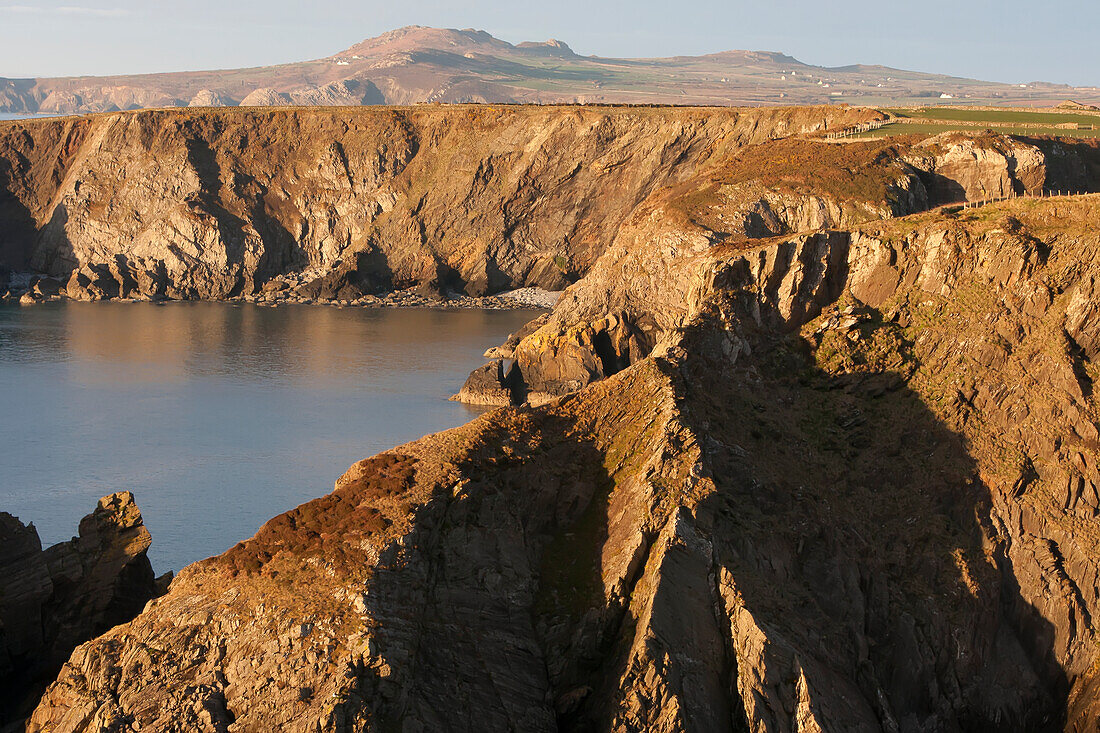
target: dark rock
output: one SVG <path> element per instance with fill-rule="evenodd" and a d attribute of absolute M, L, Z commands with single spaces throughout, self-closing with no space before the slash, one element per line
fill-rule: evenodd
<path fill-rule="evenodd" d="M 451 400 L 470 404 L 496 406 L 505 406 L 517 403 L 514 387 L 515 380 L 510 378 L 512 373 L 505 374 L 503 359 L 497 359 L 473 371 L 467 379 L 459 393 L 453 396 Z"/>
<path fill-rule="evenodd" d="M 163 579 L 155 579 L 146 553 L 152 541 L 130 492 L 121 492 L 101 498 L 94 512 L 81 520 L 78 537 L 43 550 L 36 529 L 5 513 L 0 513 L 0 726 L 21 718 L 31 712 L 38 696 L 76 646 L 137 615 L 151 598 L 168 588 Z"/>
<path fill-rule="evenodd" d="M 35 278 L 31 291 L 35 294 L 42 297 L 54 297 L 60 294 L 62 283 L 54 278 L 46 277 Z"/>

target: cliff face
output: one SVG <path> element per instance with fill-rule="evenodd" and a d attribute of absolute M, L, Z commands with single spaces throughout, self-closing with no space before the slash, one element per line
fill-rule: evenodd
<path fill-rule="evenodd" d="M 1100 650 L 1093 621 L 1100 605 L 1100 468 L 1095 395 L 1100 267 L 1100 201 L 1097 196 L 1018 200 L 974 208 L 923 209 L 943 196 L 1056 187 L 1062 170 L 1089 171 L 1088 164 L 1049 166 L 1045 147 L 981 135 L 835 146 L 810 138 L 726 146 L 664 181 L 622 215 L 584 278 L 564 292 L 556 309 L 492 353 L 516 361 L 510 376 L 495 362 L 471 378 L 471 392 L 530 400 L 355 464 L 328 495 L 271 520 L 252 538 L 220 556 L 191 566 L 137 619 L 77 648 L 31 718 L 30 731 L 289 731 L 428 730 L 820 731 L 1094 730 L 1100 719 Z"/>
<path fill-rule="evenodd" d="M 1096 723 L 1097 512 L 1096 428 L 1092 376 L 1099 335 L 1092 317 L 1100 238 L 1094 199 L 1014 202 L 956 214 L 939 213 L 686 254 L 676 286 L 688 312 L 647 358 L 544 407 L 505 408 L 456 430 L 426 438 L 355 465 L 330 494 L 271 521 L 251 540 L 181 573 L 170 593 L 131 623 L 77 649 L 31 720 L 31 730 L 61 731 L 189 728 L 200 730 L 522 729 L 723 730 L 1090 730 Z"/>
<path fill-rule="evenodd" d="M 0 125 L 0 211 L 6 223 L 0 250 L 8 266 L 26 266 L 61 278 L 77 298 L 126 297 L 220 298 L 257 292 L 271 279 L 288 273 L 309 297 L 344 298 L 417 284 L 481 294 L 530 284 L 558 290 L 586 271 L 613 239 L 620 224 L 652 191 L 686 177 L 714 156 L 782 135 L 851 123 L 874 113 L 826 109 L 736 110 L 458 107 L 446 109 L 152 112 Z"/>
<path fill-rule="evenodd" d="M 443 109 L 153 112 L 0 124 L 0 267 L 31 270 L 57 278 L 63 296 L 79 299 L 264 297 L 344 300 L 416 285 L 480 295 L 525 285 L 558 290 L 588 272 L 617 239 L 627 240 L 660 201 L 673 229 L 685 223 L 705 228 L 711 241 L 764 237 L 912 213 L 937 203 L 1043 189 L 1050 159 L 1058 183 L 1090 177 L 1092 161 L 1086 145 L 1062 146 L 1045 154 L 1037 147 L 1000 137 L 949 135 L 927 141 L 833 145 L 790 135 L 858 122 L 876 112 L 835 109 L 726 110 L 456 107 Z"/>
<path fill-rule="evenodd" d="M 929 139 L 830 145 L 817 140 L 792 138 L 745 148 L 672 187 L 655 192 L 620 228 L 616 239 L 586 279 L 569 288 L 548 320 L 535 331 L 495 354 L 516 359 L 516 373 L 509 376 L 518 393 L 536 401 L 568 393 L 639 360 L 694 316 L 697 257 L 719 245 L 741 247 L 772 237 L 842 227 L 923 211 L 933 204 L 1040 192 L 1061 180 L 1046 173 L 1045 157 L 1037 147 L 999 136 L 949 134 Z M 1073 157 L 1078 152 L 1070 147 L 1064 156 Z"/>
<path fill-rule="evenodd" d="M 131 494 L 125 491 L 102 498 L 94 512 L 81 520 L 78 537 L 43 550 L 34 526 L 25 526 L 9 514 L 0 514 L 0 725 L 30 714 L 39 695 L 77 645 L 135 617 L 156 593 L 153 572 L 146 555 L 151 539 Z"/>

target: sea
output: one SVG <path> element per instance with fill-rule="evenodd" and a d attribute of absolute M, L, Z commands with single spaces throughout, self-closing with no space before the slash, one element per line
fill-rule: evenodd
<path fill-rule="evenodd" d="M 45 546 L 70 539 L 100 496 L 120 490 L 133 491 L 154 540 L 149 555 L 157 574 L 218 553 L 251 536 L 267 519 L 332 490 L 334 482 L 352 463 L 423 435 L 461 425 L 484 411 L 448 401 L 472 370 L 486 361 L 482 354 L 541 312 L 536 310 L 376 309 L 294 305 L 276 307 L 209 302 L 129 303 L 54 302 L 30 306 L 0 305 L 0 509 L 35 525 Z"/>

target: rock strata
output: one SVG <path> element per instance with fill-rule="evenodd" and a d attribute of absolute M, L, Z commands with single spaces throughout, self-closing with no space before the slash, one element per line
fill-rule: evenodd
<path fill-rule="evenodd" d="M 1067 170 L 1088 178 L 1092 158 L 1062 142 L 1082 164 L 1052 163 L 1049 145 L 983 134 L 831 145 L 814 136 L 780 136 L 774 118 L 734 119 L 721 135 L 710 123 L 683 123 L 662 152 L 600 160 L 604 171 L 692 158 L 696 163 L 630 189 L 629 206 L 617 215 L 591 204 L 584 225 L 574 221 L 566 263 L 580 279 L 566 288 L 551 311 L 508 339 L 466 385 L 471 394 L 512 402 L 456 429 L 423 438 L 352 465 L 330 493 L 268 521 L 255 536 L 222 555 L 190 566 L 136 618 L 76 648 L 30 718 L 29 731 L 69 732 L 150 730 L 339 732 L 368 730 L 867 731 L 1092 731 L 1100 721 L 1100 644 L 1093 619 L 1100 613 L 1100 425 L 1094 388 L 1100 351 L 1100 196 L 1089 195 L 931 208 L 942 196 L 1049 188 Z M 345 265 L 268 278 L 270 295 L 312 284 L 320 297 L 364 284 L 376 270 Z M 531 233 L 560 211 L 595 164 L 590 159 L 530 200 Z M 531 238 L 532 249 L 499 248 L 454 270 L 491 279 L 547 258 Z M 419 298 L 443 291 L 448 274 L 436 268 L 416 284 Z M 625 150 L 610 126 L 599 148 Z M 699 159 L 684 140 L 706 141 Z"/>
<path fill-rule="evenodd" d="M 449 399 L 475 405 L 496 406 L 508 406 L 523 401 L 522 397 L 515 394 L 513 382 L 506 373 L 503 359 L 497 359 L 472 372 L 459 392 Z"/>
<path fill-rule="evenodd" d="M 613 240 L 621 223 L 654 190 L 689 176 L 718 151 L 724 155 L 743 146 L 876 115 L 868 111 L 832 109 L 737 110 L 461 107 L 442 108 L 327 110 L 208 109 L 172 112 L 147 112 L 9 123 L 0 127 L 0 264 L 57 277 L 78 300 L 117 297 L 216 299 L 263 294 L 269 283 L 284 282 L 287 297 L 345 301 L 413 287 L 478 296 L 533 286 L 556 292 L 583 275 Z"/>
<path fill-rule="evenodd" d="M 29 714 L 42 690 L 77 645 L 135 617 L 158 590 L 146 553 L 152 541 L 131 493 L 121 492 L 101 498 L 94 512 L 81 520 L 78 537 L 43 550 L 34 525 L 25 526 L 10 514 L 0 513 L 0 691 L 0 725 Z"/>
<path fill-rule="evenodd" d="M 1091 200 L 1011 202 L 961 215 L 940 211 L 840 230 L 687 251 L 667 282 L 685 311 L 648 355 L 543 407 L 511 407 L 356 464 L 329 495 L 272 520 L 251 540 L 182 572 L 168 594 L 131 622 L 77 649 L 36 710 L 29 730 L 71 731 L 133 729 L 341 731 L 379 729 L 490 730 L 1091 730 L 1096 724 L 1097 640 L 1090 620 L 1097 609 L 1096 424 L 1090 376 L 1098 337 L 1091 314 L 1100 207 Z M 630 280 L 607 281 L 610 295 Z"/>

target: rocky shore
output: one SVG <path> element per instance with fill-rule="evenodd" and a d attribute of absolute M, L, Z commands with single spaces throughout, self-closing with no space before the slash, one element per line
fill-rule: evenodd
<path fill-rule="evenodd" d="M 259 295 L 228 298 L 225 302 L 253 304 L 272 307 L 283 305 L 322 305 L 340 307 L 396 307 L 503 310 L 512 309 L 551 309 L 561 294 L 535 287 L 519 289 L 481 297 L 452 293 L 438 294 L 415 287 L 401 291 L 374 295 L 364 295 L 351 300 L 330 298 L 313 298 L 288 290 L 270 290 Z M 131 298 L 112 297 L 102 298 L 70 297 L 64 285 L 52 278 L 27 272 L 13 273 L 14 284 L 9 284 L 0 294 L 0 303 L 26 305 L 66 301 L 109 300 L 113 302 L 168 302 L 168 298 L 153 298 L 140 293 Z"/>

